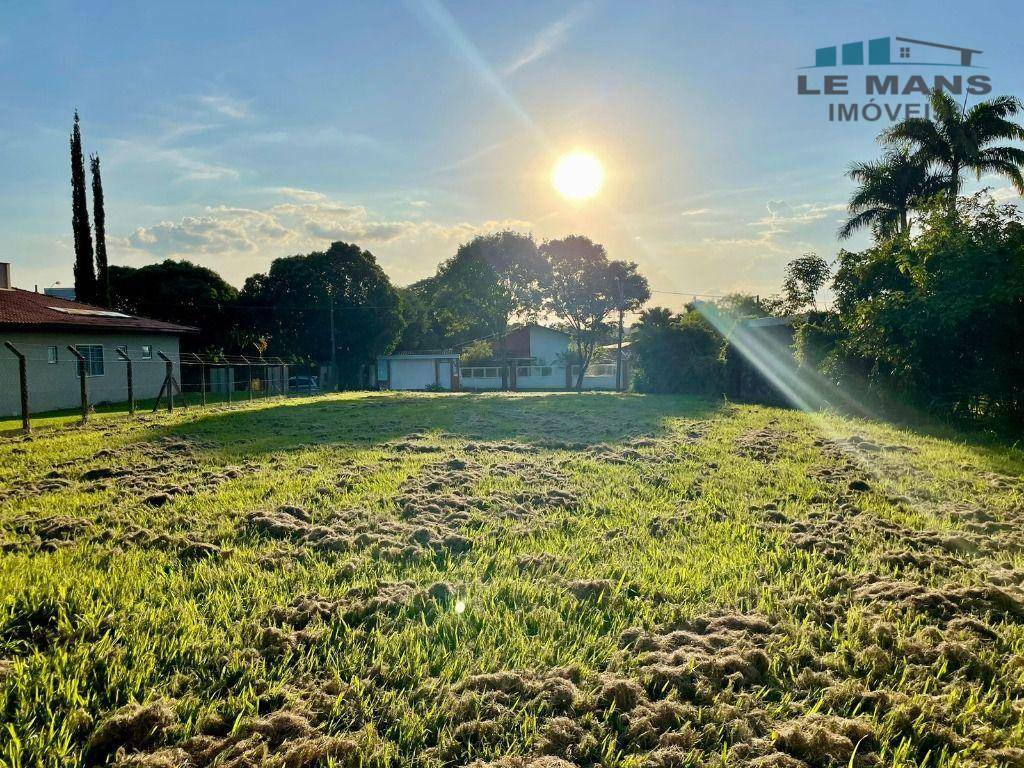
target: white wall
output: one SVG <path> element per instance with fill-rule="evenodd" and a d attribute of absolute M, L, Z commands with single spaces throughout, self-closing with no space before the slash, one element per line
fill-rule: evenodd
<path fill-rule="evenodd" d="M 390 385 L 391 390 L 422 390 L 437 385 L 437 372 L 435 368 L 436 358 L 412 358 L 394 357 L 389 359 L 391 376 Z M 451 389 L 451 372 L 454 360 L 445 359 L 441 361 L 440 371 L 441 377 L 440 385 L 446 389 Z"/>
<path fill-rule="evenodd" d="M 20 414 L 20 394 L 17 359 L 1 342 L 10 341 L 27 357 L 30 409 L 34 412 L 73 408 L 80 406 L 80 397 L 77 360 L 67 349 L 67 345 L 100 344 L 103 348 L 104 372 L 102 376 L 89 376 L 87 380 L 91 405 L 127 401 L 126 364 L 119 359 L 114 350 L 119 346 L 127 346 L 129 356 L 133 361 L 134 394 L 137 400 L 155 398 L 165 378 L 165 363 L 156 354 L 160 350 L 174 361 L 174 375 L 180 383 L 180 371 L 177 361 L 179 350 L 178 337 L 165 334 L 117 333 L 18 332 L 7 333 L 0 331 L 0 417 Z M 57 346 L 58 363 L 47 362 L 48 346 Z M 141 345 L 151 345 L 152 360 L 141 360 Z"/>
<path fill-rule="evenodd" d="M 532 357 L 536 358 L 538 364 L 545 365 L 555 362 L 560 355 L 564 355 L 568 352 L 570 341 L 569 336 L 547 328 L 530 326 L 530 352 Z"/>

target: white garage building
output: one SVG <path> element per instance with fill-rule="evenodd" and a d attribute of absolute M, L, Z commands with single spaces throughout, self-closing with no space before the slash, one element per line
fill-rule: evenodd
<path fill-rule="evenodd" d="M 377 386 L 382 389 L 401 390 L 419 390 L 436 389 L 447 390 L 458 389 L 458 354 L 453 352 L 430 353 L 408 352 L 401 352 L 377 359 Z"/>

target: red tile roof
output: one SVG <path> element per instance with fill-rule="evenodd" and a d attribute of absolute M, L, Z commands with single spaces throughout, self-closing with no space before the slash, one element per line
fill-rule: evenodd
<path fill-rule="evenodd" d="M 16 289 L 0 289 L 0 331 L 58 330 L 140 332 L 177 334 L 197 332 L 196 328 L 135 316 L 49 295 Z"/>

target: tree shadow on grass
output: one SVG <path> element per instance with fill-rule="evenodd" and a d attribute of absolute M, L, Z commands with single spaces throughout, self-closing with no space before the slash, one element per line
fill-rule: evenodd
<path fill-rule="evenodd" d="M 672 420 L 692 421 L 709 418 L 725 407 L 723 402 L 676 396 L 643 396 L 611 393 L 453 394 L 384 393 L 344 397 L 333 397 L 286 401 L 260 408 L 212 411 L 187 422 L 154 429 L 154 436 L 179 435 L 214 441 L 227 453 L 246 455 L 317 445 L 369 447 L 423 433 L 466 440 L 527 442 L 541 448 L 567 444 L 581 446 L 620 442 L 635 436 L 665 434 Z"/>

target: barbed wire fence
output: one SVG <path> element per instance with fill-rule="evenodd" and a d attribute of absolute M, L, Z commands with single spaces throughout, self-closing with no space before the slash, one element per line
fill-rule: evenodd
<path fill-rule="evenodd" d="M 118 345 L 85 343 L 72 345 L 28 343 L 20 339 L 8 339 L 0 347 L 0 418 L 20 413 L 23 431 L 30 432 L 32 415 L 50 411 L 77 410 L 85 423 L 97 407 L 125 405 L 130 416 L 141 410 L 168 410 L 312 394 L 319 390 L 310 375 L 300 375 L 293 386 L 290 381 L 297 371 L 305 374 L 306 366 L 275 356 L 249 355 L 215 355 L 187 352 L 164 351 L 153 345 Z"/>

